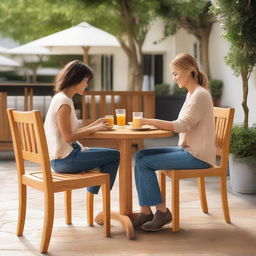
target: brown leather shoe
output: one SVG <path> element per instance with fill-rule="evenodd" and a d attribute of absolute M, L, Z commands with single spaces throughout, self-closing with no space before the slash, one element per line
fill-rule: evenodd
<path fill-rule="evenodd" d="M 159 211 L 161 210 L 157 210 L 154 216 L 153 220 L 147 222 L 141 226 L 142 229 L 146 231 L 157 231 L 161 229 L 162 229 L 163 226 L 171 222 L 172 218 L 172 215 L 168 208 L 166 212 Z"/>
<path fill-rule="evenodd" d="M 135 228 L 139 227 L 145 223 L 151 221 L 154 217 L 153 213 L 150 213 L 149 215 L 142 213 L 137 213 L 139 214 L 135 214 L 134 219 L 132 221 L 133 227 Z"/>

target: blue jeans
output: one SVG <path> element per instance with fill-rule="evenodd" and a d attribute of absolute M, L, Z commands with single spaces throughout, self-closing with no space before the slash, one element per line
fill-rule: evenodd
<path fill-rule="evenodd" d="M 202 169 L 211 167 L 209 164 L 198 159 L 193 156 L 189 153 L 183 149 L 179 147 L 170 147 L 166 148 L 159 148 L 145 149 L 137 152 L 135 159 L 135 177 L 136 185 L 139 201 L 140 206 L 151 206 L 163 203 L 158 182 L 157 177 L 155 172 L 158 170 L 179 169 Z"/>
<path fill-rule="evenodd" d="M 120 154 L 119 151 L 113 149 L 107 148 L 89 148 L 88 150 L 82 151 L 80 145 L 75 142 L 72 145 L 73 149 L 71 153 L 66 157 L 62 159 L 56 159 L 51 161 L 51 165 L 52 169 L 56 172 L 65 173 L 78 173 L 90 170 L 98 167 L 101 172 L 110 174 L 110 189 L 113 185 L 116 177 L 120 158 Z M 92 187 L 88 187 L 87 190 L 92 193 L 97 194 L 99 190 L 100 186 L 94 186 Z"/>

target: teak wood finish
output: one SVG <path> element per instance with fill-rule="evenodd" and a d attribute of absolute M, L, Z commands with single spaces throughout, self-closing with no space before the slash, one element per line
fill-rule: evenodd
<path fill-rule="evenodd" d="M 215 126 L 216 138 L 215 136 L 216 148 L 216 155 L 220 157 L 220 162 L 219 164 L 207 169 L 181 170 L 161 170 L 159 175 L 159 179 L 162 196 L 164 202 L 166 202 L 166 176 L 171 177 L 172 187 L 172 215 L 173 213 L 172 228 L 173 232 L 178 232 L 180 227 L 179 220 L 180 211 L 179 200 L 179 183 L 180 179 L 189 178 L 198 178 L 198 182 L 201 205 L 201 207 L 204 213 L 208 213 L 208 207 L 206 198 L 205 187 L 205 177 L 212 176 L 216 176 L 220 178 L 220 186 L 222 205 L 224 216 L 225 222 L 230 223 L 230 219 L 227 195 L 227 187 L 226 182 L 228 162 L 229 149 L 230 139 L 233 121 L 234 113 L 234 109 L 230 108 L 220 108 L 214 107 Z"/>
<path fill-rule="evenodd" d="M 151 118 L 155 118 L 155 93 L 152 91 L 142 91 L 144 92 L 136 91 L 86 91 L 81 99 L 82 111 L 82 120 L 84 125 L 88 125 L 100 117 L 102 117 L 108 114 L 113 114 L 115 117 L 115 108 L 125 108 L 127 111 L 127 122 L 132 120 L 132 112 L 135 111 L 143 112 L 145 117 Z M 13 150 L 10 131 L 7 118 L 6 111 L 8 103 L 7 101 L 8 93 L 4 91 L 0 91 L 0 151 Z M 1 84 L 0 89 L 9 87 L 20 88 L 24 88 L 24 110 L 29 111 L 33 110 L 33 98 L 37 88 L 44 88 L 53 86 L 52 84 L 36 83 L 14 83 L 12 84 Z M 105 140 L 85 139 L 81 140 L 82 144 L 94 147 L 110 147 L 117 148 L 118 146 L 115 141 Z M 143 139 L 139 139 L 132 142 L 139 148 L 143 147 Z"/>
<path fill-rule="evenodd" d="M 83 124 L 87 125 L 93 122 L 97 119 L 106 115 L 113 115 L 116 124 L 116 120 L 115 109 L 126 109 L 126 123 L 132 121 L 132 112 L 143 112 L 144 117 L 151 118 L 155 118 L 155 93 L 151 91 L 89 91 L 85 91 L 82 100 L 82 116 Z M 87 146 L 103 146 L 107 147 L 118 148 L 118 145 L 115 140 L 95 139 L 87 138 L 80 141 Z M 134 139 L 132 142 L 133 145 L 136 145 L 139 149 L 143 148 L 143 139 Z"/>
<path fill-rule="evenodd" d="M 42 119 L 39 111 L 20 112 L 9 108 L 7 112 L 13 140 L 18 177 L 19 193 L 19 205 L 17 231 L 18 236 L 23 235 L 26 212 L 27 190 L 27 185 L 44 193 L 44 221 L 41 241 L 40 252 L 45 253 L 47 252 L 51 236 L 54 217 L 54 192 L 65 192 L 65 215 L 67 224 L 71 224 L 71 194 L 72 190 L 90 186 L 101 185 L 103 198 L 103 213 L 104 231 L 106 236 L 110 237 L 110 180 L 108 174 L 92 171 L 81 174 L 63 174 L 51 172 L 48 150 Z M 93 194 L 88 192 L 87 210 L 88 214 L 88 225 L 93 226 Z M 26 173 L 24 161 L 27 160 L 40 165 L 40 171 L 30 173 Z"/>
<path fill-rule="evenodd" d="M 126 234 L 129 239 L 135 239 L 135 234 L 134 229 L 132 225 L 131 220 L 133 218 L 132 191 L 132 149 L 131 144 L 134 139 L 153 138 L 158 138 L 172 136 L 174 132 L 159 129 L 150 131 L 133 131 L 128 125 L 124 128 L 119 128 L 116 126 L 114 126 L 114 130 L 110 131 L 100 131 L 95 133 L 90 136 L 90 138 L 104 139 L 109 140 L 116 140 L 120 154 L 119 177 L 119 212 L 111 212 L 111 218 L 120 221 Z M 101 224 L 102 222 L 102 214 L 99 214 L 96 218 L 96 223 Z"/>

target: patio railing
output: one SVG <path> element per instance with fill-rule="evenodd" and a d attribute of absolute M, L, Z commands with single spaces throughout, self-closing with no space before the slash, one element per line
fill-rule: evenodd
<path fill-rule="evenodd" d="M 145 117 L 154 118 L 155 116 L 155 95 L 153 91 L 138 92 L 132 91 L 126 92 L 128 91 L 87 91 L 81 98 L 81 109 L 77 112 L 81 111 L 81 117 L 84 125 L 87 125 L 98 118 L 103 116 L 106 114 L 114 114 L 116 108 L 125 108 L 127 111 L 127 120 L 128 122 L 132 120 L 132 111 L 143 111 Z M 53 85 L 44 83 L 14 83 L 6 84 L 0 83 L 0 151 L 12 150 L 12 144 L 10 131 L 6 111 L 9 106 L 21 110 L 25 110 L 40 109 L 44 117 L 49 105 L 51 97 L 53 94 Z M 117 147 L 114 142 L 108 141 L 97 140 L 82 140 L 82 142 L 89 146 L 102 146 Z M 134 144 L 142 145 L 140 141 L 135 141 Z"/>

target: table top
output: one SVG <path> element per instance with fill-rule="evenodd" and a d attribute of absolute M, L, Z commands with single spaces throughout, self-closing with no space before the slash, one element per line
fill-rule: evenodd
<path fill-rule="evenodd" d="M 157 129 L 150 129 L 146 130 L 141 129 L 141 130 L 132 129 L 132 127 L 128 125 L 127 124 L 124 128 L 120 128 L 115 125 L 114 125 L 113 129 L 108 131 L 99 131 L 87 137 L 113 139 L 130 139 L 149 138 L 156 138 L 172 136 L 174 132 L 165 130 Z"/>

